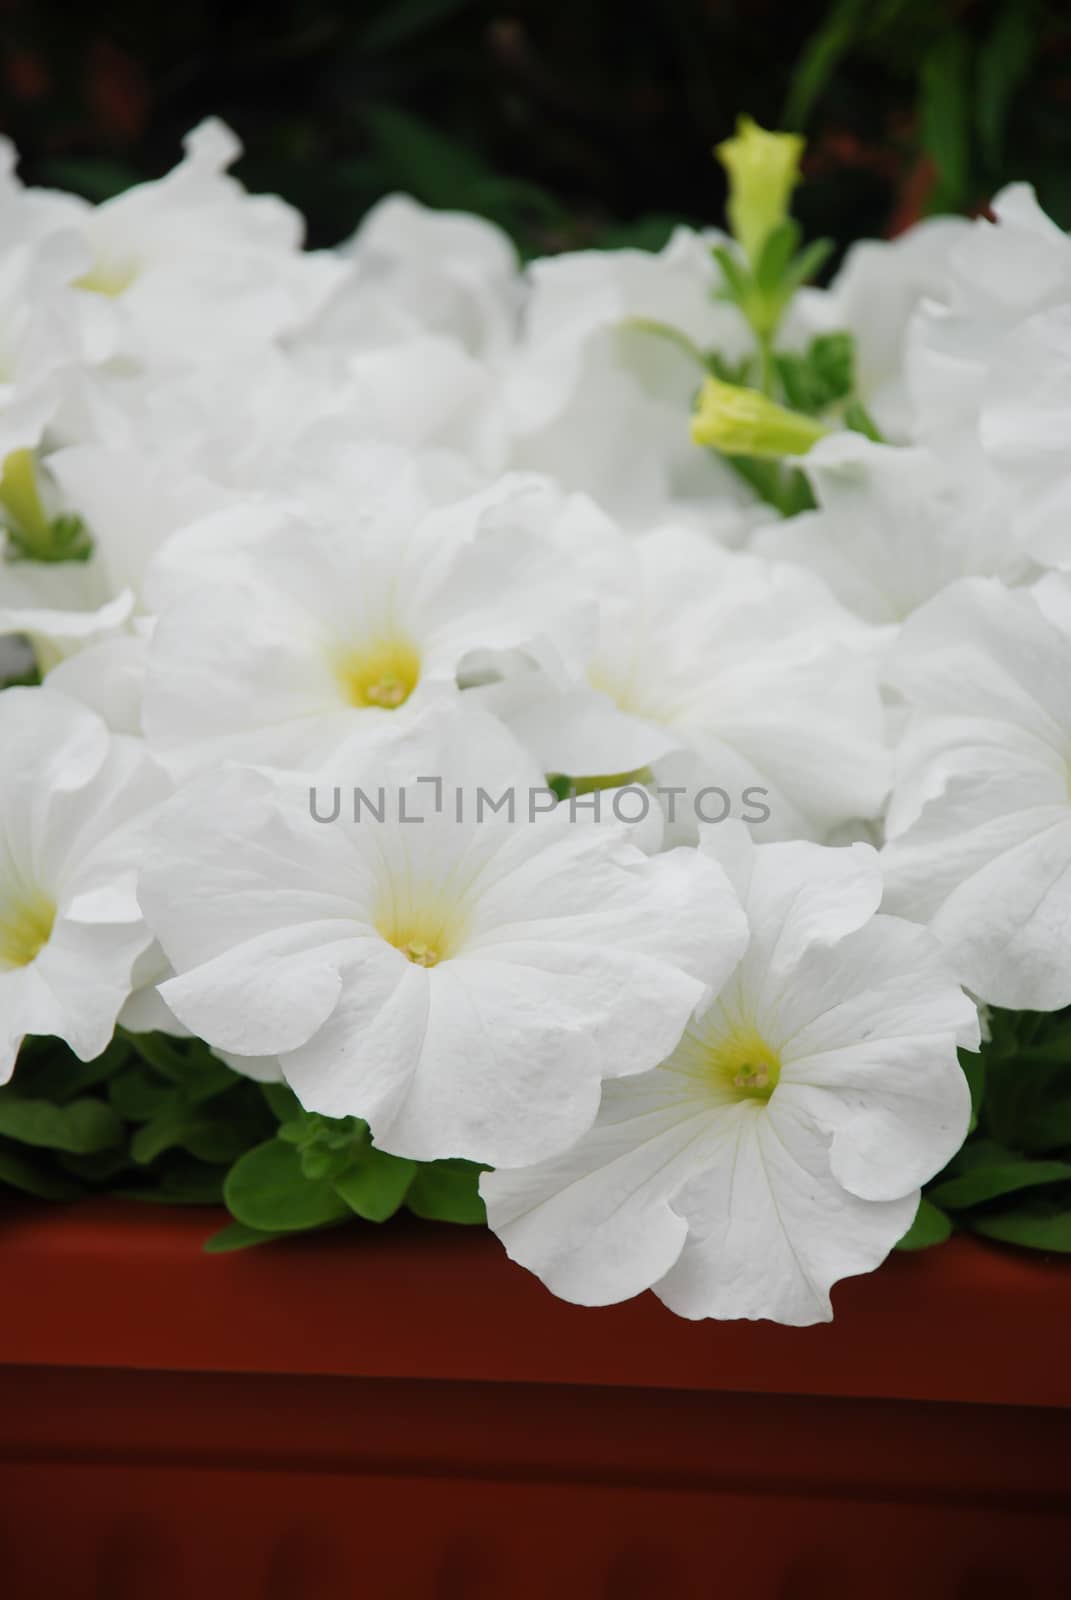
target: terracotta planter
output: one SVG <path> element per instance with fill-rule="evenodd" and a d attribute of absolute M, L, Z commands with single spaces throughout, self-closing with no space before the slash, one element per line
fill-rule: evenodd
<path fill-rule="evenodd" d="M 227 1257 L 205 1257 L 198 1248 L 219 1217 L 99 1203 L 68 1211 L 20 1209 L 0 1227 L 0 1594 L 10 1600 L 355 1600 L 517 1600 L 829 1597 L 1031 1597 L 1066 1592 L 1071 1471 L 1071 1272 L 1063 1265 L 958 1242 L 840 1286 L 834 1325 L 810 1330 L 680 1323 L 648 1296 L 623 1307 L 587 1311 L 558 1303 L 480 1232 L 412 1224 L 354 1230 Z"/>

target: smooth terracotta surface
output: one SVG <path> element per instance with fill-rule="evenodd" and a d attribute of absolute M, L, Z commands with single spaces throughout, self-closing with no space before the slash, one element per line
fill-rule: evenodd
<path fill-rule="evenodd" d="M 1071 1264 L 983 1246 L 965 1237 L 921 1255 L 895 1255 L 875 1274 L 841 1283 L 834 1291 L 835 1321 L 812 1329 L 787 1329 L 767 1323 L 689 1323 L 673 1316 L 650 1295 L 612 1308 L 580 1308 L 557 1300 L 531 1275 L 508 1261 L 496 1240 L 485 1231 L 397 1220 L 382 1228 L 364 1224 L 224 1256 L 203 1255 L 200 1244 L 227 1220 L 218 1213 L 101 1202 L 63 1210 L 27 1207 L 0 1222 L 0 1277 L 6 1302 L 0 1319 L 0 1363 L 608 1385 L 1071 1406 Z"/>
<path fill-rule="evenodd" d="M 11 1212 L 0 1229 L 0 1595 L 6 1600 L 310 1600 L 469 1600 L 687 1600 L 730 1594 L 749 1600 L 881 1600 L 1050 1596 L 1070 1592 L 1067 1530 L 1071 1499 L 1071 1391 L 1065 1350 L 1071 1318 L 1071 1272 L 1063 1265 L 958 1242 L 935 1253 L 894 1259 L 882 1272 L 836 1290 L 837 1321 L 817 1330 L 679 1323 L 651 1298 L 595 1312 L 557 1303 L 481 1232 L 413 1224 L 354 1229 L 225 1258 L 199 1252 L 218 1216 L 107 1205 Z"/>

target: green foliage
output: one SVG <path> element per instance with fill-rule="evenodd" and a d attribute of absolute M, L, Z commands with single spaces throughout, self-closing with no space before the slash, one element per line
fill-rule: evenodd
<path fill-rule="evenodd" d="M 127 0 L 103 9 L 62 7 L 57 0 L 10 0 L 0 49 L 0 109 L 29 181 L 74 189 L 98 203 L 169 167 L 186 129 L 213 112 L 232 123 L 247 148 L 239 173 L 252 187 L 281 193 L 308 214 L 312 243 L 329 245 L 348 235 L 375 200 L 401 185 L 438 206 L 472 208 L 502 223 L 527 254 L 594 245 L 660 247 L 675 222 L 724 223 L 724 181 L 708 154 L 746 111 L 765 127 L 805 130 L 811 145 L 804 215 L 808 233 L 846 242 L 939 206 L 977 207 L 1014 176 L 1037 182 L 1043 203 L 1066 225 L 1071 219 L 1071 135 L 1062 98 L 1071 19 L 1060 0 L 805 0 L 791 8 L 746 8 L 688 0 L 628 11 L 602 0 L 571 9 L 522 0 L 503 11 L 468 0 L 370 0 L 356 8 L 309 0 L 299 6 L 218 6 L 195 0 L 177 8 L 145 8 Z"/>
<path fill-rule="evenodd" d="M 952 1233 L 952 1223 L 948 1216 L 929 1200 L 922 1196 L 912 1226 L 898 1243 L 897 1249 L 909 1252 L 928 1248 L 946 1242 Z"/>
<path fill-rule="evenodd" d="M 485 1208 L 478 1190 L 480 1168 L 470 1162 L 459 1160 L 442 1160 L 420 1167 L 407 1197 L 408 1206 L 416 1215 L 429 1219 L 469 1224 L 484 1223 L 486 1219 Z"/>
<path fill-rule="evenodd" d="M 813 415 L 819 415 L 838 402 L 847 400 L 852 396 L 855 384 L 855 365 L 854 342 L 851 334 L 840 332 L 817 336 L 803 354 L 785 352 L 775 358 L 786 401 L 792 408 Z"/>
<path fill-rule="evenodd" d="M 404 1208 L 422 1219 L 480 1225 L 486 1218 L 478 1188 L 481 1166 L 455 1158 L 420 1164 L 377 1150 L 363 1121 L 307 1113 L 284 1083 L 257 1084 L 234 1073 L 198 1041 L 122 1033 L 99 1059 L 82 1064 L 57 1040 L 30 1039 L 23 1048 L 13 1082 L 0 1091 L 0 1189 L 50 1201 L 69 1201 L 89 1192 L 106 1192 L 157 1204 L 226 1205 L 233 1219 L 205 1247 L 220 1254 L 342 1224 L 385 1222 Z M 1055 1014 L 988 1012 L 988 1037 L 980 1053 L 960 1052 L 971 1094 L 973 1127 L 965 1146 L 927 1186 L 915 1220 L 898 1249 L 929 1249 L 958 1230 L 1014 1245 L 1051 1252 L 1071 1252 L 1071 1010 Z M 830 345 L 819 364 L 846 382 L 845 353 Z"/>
<path fill-rule="evenodd" d="M 817 275 L 833 248 L 832 241 L 819 239 L 801 248 L 802 234 L 798 223 L 787 218 L 770 233 L 754 271 L 749 268 L 743 257 L 731 248 L 719 245 L 713 247 L 712 253 L 721 271 L 722 281 L 718 296 L 735 304 L 760 338 L 772 339 L 793 296 L 800 287 Z"/>
<path fill-rule="evenodd" d="M 157 1204 L 226 1205 L 235 1220 L 210 1242 L 212 1252 L 230 1251 L 346 1221 L 384 1222 L 405 1206 L 422 1218 L 462 1223 L 482 1223 L 485 1214 L 478 1193 L 480 1166 L 456 1160 L 422 1164 L 392 1156 L 374 1147 L 366 1123 L 354 1118 L 333 1119 L 305 1112 L 284 1083 L 257 1084 L 233 1072 L 200 1041 L 120 1031 L 112 1045 L 95 1062 L 81 1063 L 58 1040 L 32 1039 L 23 1046 L 13 1083 L 0 1090 L 0 1188 L 54 1201 L 73 1200 L 88 1192 L 106 1192 Z"/>
<path fill-rule="evenodd" d="M 979 1054 L 960 1052 L 972 1099 L 972 1132 L 963 1148 L 928 1185 L 918 1219 L 899 1247 L 907 1250 L 942 1242 L 952 1227 L 1026 1247 L 1052 1251 L 1071 1251 L 1071 1012 L 1050 1014 L 992 1011 L 987 1014 L 989 1037 Z"/>
<path fill-rule="evenodd" d="M 82 519 L 75 514 L 63 514 L 52 519 L 47 528 L 47 538 L 35 538 L 10 525 L 6 529 L 7 546 L 4 557 L 10 561 L 30 560 L 52 564 L 88 561 L 93 552 L 93 541 Z"/>

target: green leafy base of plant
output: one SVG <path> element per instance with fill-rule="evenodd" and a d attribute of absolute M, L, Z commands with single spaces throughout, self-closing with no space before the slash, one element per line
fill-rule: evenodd
<path fill-rule="evenodd" d="M 24 1045 L 13 1082 L 0 1091 L 0 1189 L 63 1203 L 96 1192 L 167 1205 L 225 1205 L 234 1219 L 205 1246 L 212 1253 L 222 1253 L 358 1221 L 380 1223 L 404 1209 L 421 1218 L 471 1225 L 486 1221 L 478 1189 L 481 1167 L 463 1160 L 414 1163 L 377 1150 L 363 1121 L 307 1113 L 284 1084 L 259 1084 L 234 1073 L 198 1041 L 121 1032 L 98 1060 L 81 1063 L 58 1040 L 32 1039 Z M 897 1248 L 911 1252 L 941 1243 L 958 1231 L 1045 1252 L 1071 1253 L 1071 1009 L 1053 1015 L 991 1011 L 981 1053 L 960 1052 L 972 1099 L 972 1129 L 965 1146 L 925 1188 L 916 1220 Z"/>
<path fill-rule="evenodd" d="M 56 1039 L 31 1039 L 24 1045 L 13 1082 L 0 1091 L 0 1188 L 47 1200 L 70 1201 L 95 1192 L 161 1204 L 226 1205 L 235 1220 L 205 1245 L 213 1254 L 357 1220 L 382 1223 L 404 1207 L 424 1219 L 472 1224 L 486 1221 L 478 1190 L 480 1166 L 456 1159 L 423 1164 L 396 1158 L 375 1148 L 365 1123 L 353 1118 L 333 1119 L 306 1112 L 285 1084 L 258 1084 L 233 1072 L 200 1041 L 122 1032 L 97 1061 L 81 1063 Z"/>
<path fill-rule="evenodd" d="M 1046 1252 L 1071 1253 L 1071 1012 L 1049 1013 L 989 1011 L 989 1037 L 979 1054 L 962 1052 L 960 1057 L 972 1094 L 972 1127 L 967 1142 L 947 1166 L 926 1186 L 914 1224 L 897 1246 L 902 1250 L 917 1250 L 940 1243 L 959 1231 Z"/>

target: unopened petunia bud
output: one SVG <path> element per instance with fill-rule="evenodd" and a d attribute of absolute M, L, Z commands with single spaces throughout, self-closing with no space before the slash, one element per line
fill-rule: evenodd
<path fill-rule="evenodd" d="M 813 418 L 781 406 L 757 390 L 731 384 L 709 376 L 705 381 L 691 423 L 691 437 L 695 443 L 716 449 L 727 455 L 743 455 L 772 458 L 805 454 L 828 430 Z"/>
<path fill-rule="evenodd" d="M 729 176 L 730 192 L 727 210 L 732 232 L 744 249 L 753 266 L 757 264 L 767 239 L 787 214 L 790 195 L 799 178 L 799 164 L 805 142 L 800 135 L 768 132 L 746 116 L 738 118 L 736 135 L 718 145 L 715 152 Z"/>

